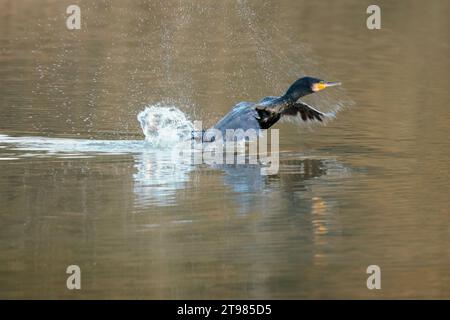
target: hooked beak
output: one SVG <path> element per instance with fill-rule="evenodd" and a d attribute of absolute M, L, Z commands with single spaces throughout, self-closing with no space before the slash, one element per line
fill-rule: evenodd
<path fill-rule="evenodd" d="M 324 89 L 329 87 L 341 85 L 341 82 L 323 82 L 319 83 L 315 83 L 312 87 L 312 90 L 315 92 L 320 91 Z"/>
<path fill-rule="evenodd" d="M 326 82 L 325 85 L 325 87 L 329 87 L 341 85 L 341 82 Z"/>

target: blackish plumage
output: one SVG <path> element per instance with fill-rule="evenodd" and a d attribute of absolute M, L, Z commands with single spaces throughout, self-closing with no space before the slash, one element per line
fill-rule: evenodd
<path fill-rule="evenodd" d="M 323 122 L 327 115 L 298 100 L 304 96 L 322 90 L 327 87 L 338 85 L 341 83 L 331 82 L 326 82 L 322 80 L 310 77 L 303 77 L 294 82 L 282 97 L 269 96 L 264 98 L 257 103 L 245 102 L 241 102 L 234 106 L 232 110 L 214 125 L 213 129 L 219 129 L 225 139 L 227 129 L 232 129 L 236 130 L 241 129 L 246 132 L 249 128 L 257 131 L 261 129 L 268 129 L 278 121 L 283 118 L 287 118 L 297 119 L 304 122 Z M 212 141 L 215 139 L 211 135 L 205 134 L 203 137 L 204 141 Z"/>

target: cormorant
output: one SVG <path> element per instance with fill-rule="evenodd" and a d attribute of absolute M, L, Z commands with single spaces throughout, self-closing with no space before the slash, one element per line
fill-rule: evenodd
<path fill-rule="evenodd" d="M 340 82 L 327 82 L 323 80 L 311 77 L 302 77 L 295 81 L 289 88 L 283 96 L 279 97 L 272 96 L 266 97 L 256 103 L 246 102 L 241 102 L 234 106 L 232 110 L 219 121 L 211 128 L 221 131 L 224 140 L 225 138 L 227 129 L 241 130 L 255 129 L 253 130 L 267 129 L 274 125 L 281 118 L 296 118 L 304 122 L 323 122 L 327 115 L 299 100 L 303 96 L 320 91 L 328 87 L 340 85 Z M 208 130 L 206 133 L 202 132 L 202 140 L 206 142 L 211 142 L 215 140 L 214 136 L 208 136 Z"/>

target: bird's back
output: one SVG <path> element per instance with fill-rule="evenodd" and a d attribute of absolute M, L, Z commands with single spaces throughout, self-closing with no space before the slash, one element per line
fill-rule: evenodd
<path fill-rule="evenodd" d="M 257 118 L 258 114 L 254 107 L 255 103 L 247 102 L 241 102 L 234 106 L 232 110 L 221 119 L 214 127 L 216 129 L 221 131 L 224 136 L 226 129 L 232 129 L 236 130 L 241 129 L 245 131 L 249 129 L 259 130 L 260 126 Z"/>
<path fill-rule="evenodd" d="M 223 117 L 213 128 L 221 130 L 232 129 L 241 129 L 245 130 L 250 129 L 262 129 L 258 120 L 260 118 L 258 113 L 255 108 L 256 105 L 261 106 L 263 105 L 269 107 L 276 104 L 279 97 L 271 96 L 262 98 L 258 103 L 248 102 L 241 102 L 235 105 L 230 112 Z"/>

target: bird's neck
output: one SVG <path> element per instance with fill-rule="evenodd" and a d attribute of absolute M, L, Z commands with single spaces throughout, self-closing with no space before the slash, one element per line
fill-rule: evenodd
<path fill-rule="evenodd" d="M 309 89 L 305 88 L 300 88 L 292 86 L 287 90 L 287 91 L 281 98 L 285 100 L 285 101 L 289 101 L 291 103 L 295 103 L 298 99 L 311 93 L 311 92 Z"/>
<path fill-rule="evenodd" d="M 279 97 L 271 103 L 272 105 L 270 108 L 271 111 L 277 113 L 281 113 L 284 109 L 293 105 L 294 103 L 295 105 L 296 100 L 291 97 L 285 95 L 280 97 Z"/>
<path fill-rule="evenodd" d="M 287 105 L 290 105 L 296 102 L 300 97 L 297 97 L 293 95 L 289 94 L 290 95 L 286 94 L 280 97 L 280 102 Z"/>

